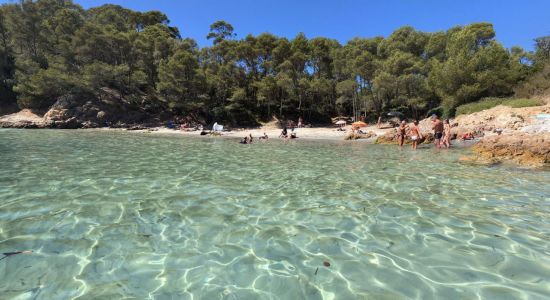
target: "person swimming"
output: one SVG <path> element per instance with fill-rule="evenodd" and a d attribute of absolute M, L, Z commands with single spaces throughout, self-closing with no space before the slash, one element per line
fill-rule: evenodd
<path fill-rule="evenodd" d="M 268 140 L 268 135 L 264 132 L 263 136 L 260 136 L 259 139 L 262 140 Z"/>

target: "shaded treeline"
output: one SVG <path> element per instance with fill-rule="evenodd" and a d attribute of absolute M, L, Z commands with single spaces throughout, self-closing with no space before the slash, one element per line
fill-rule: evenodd
<path fill-rule="evenodd" d="M 445 32 L 425 33 L 410 27 L 399 28 L 388 37 L 356 38 L 343 45 L 333 39 L 320 37 L 309 39 L 301 33 L 292 39 L 278 37 L 268 33 L 237 39 L 232 26 L 222 21 L 212 24 L 208 37 L 214 42 L 212 47 L 199 48 L 194 40 L 182 38 L 178 29 L 170 26 L 166 15 L 157 11 L 139 13 L 112 4 L 85 10 L 69 1 L 55 0 L 42 0 L 3 5 L 0 9 L 0 100 L 5 104 L 16 101 L 20 108 L 46 109 L 63 95 L 100 97 L 104 89 L 115 90 L 126 103 L 149 113 L 167 112 L 177 115 L 195 114 L 210 120 L 216 119 L 235 124 L 251 124 L 273 118 L 295 118 L 300 115 L 308 122 L 327 122 L 331 116 L 367 114 L 371 119 L 391 110 L 398 110 L 411 117 L 423 117 L 432 110 L 452 115 L 456 106 L 486 97 L 510 96 L 517 84 L 542 67 L 543 47 L 536 53 L 528 53 L 518 47 L 507 50 L 495 38 L 495 32 L 491 24 L 479 23 L 449 29 Z"/>

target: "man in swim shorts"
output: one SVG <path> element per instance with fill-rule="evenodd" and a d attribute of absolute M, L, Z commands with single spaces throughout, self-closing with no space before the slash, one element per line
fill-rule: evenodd
<path fill-rule="evenodd" d="M 432 118 L 432 128 L 434 131 L 434 142 L 437 149 L 441 148 L 441 140 L 443 136 L 444 126 L 443 122 L 438 118 L 438 116 L 434 114 L 431 118 Z"/>

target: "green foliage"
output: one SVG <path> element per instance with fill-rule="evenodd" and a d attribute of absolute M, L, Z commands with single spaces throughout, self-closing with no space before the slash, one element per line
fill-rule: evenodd
<path fill-rule="evenodd" d="M 214 44 L 218 44 L 225 40 L 234 36 L 234 32 L 233 34 L 234 29 L 232 25 L 224 21 L 221 21 L 221 20 L 214 23 L 210 26 L 210 33 L 207 35 L 207 39 L 214 39 Z"/>
<path fill-rule="evenodd" d="M 536 48 L 535 53 L 523 53 L 518 50 L 514 51 L 519 54 L 515 55 L 520 59 L 529 60 L 533 62 L 533 67 L 531 69 L 520 69 L 524 74 L 526 79 L 515 88 L 516 95 L 520 97 L 529 97 L 534 95 L 539 96 L 547 96 L 550 92 L 550 36 L 546 36 L 535 39 L 536 43 Z"/>
<path fill-rule="evenodd" d="M 446 112 L 450 112 L 460 105 L 479 100 L 483 97 L 506 96 L 513 94 L 513 87 L 521 78 L 521 70 L 510 68 L 512 57 L 499 43 L 494 40 L 495 33 L 491 24 L 480 23 L 470 25 L 460 29 L 455 29 L 450 33 L 446 49 L 448 58 L 445 62 L 433 61 L 430 76 L 430 84 L 436 93 L 442 100 L 442 104 Z"/>
<path fill-rule="evenodd" d="M 529 97 L 533 95 L 544 96 L 550 94 L 550 64 L 546 64 L 541 70 L 537 72 L 530 75 L 526 80 L 516 87 L 515 91 L 518 97 Z"/>
<path fill-rule="evenodd" d="M 530 107 L 544 105 L 544 101 L 537 99 L 532 99 L 521 98 L 517 99 L 511 98 L 513 99 L 508 99 L 503 101 L 501 105 L 513 107 L 512 108 Z"/>
<path fill-rule="evenodd" d="M 543 36 L 545 37 L 540 37 L 535 39 L 536 52 L 535 53 L 535 63 L 542 66 L 542 65 L 546 65 L 550 60 L 550 36 Z"/>
<path fill-rule="evenodd" d="M 499 105 L 507 106 L 515 108 L 528 107 L 543 105 L 544 103 L 540 100 L 536 99 L 514 98 L 485 98 L 477 102 L 462 105 L 456 108 L 456 115 L 469 114 L 477 112 L 495 107 Z"/>
<path fill-rule="evenodd" d="M 19 94 L 18 103 L 20 107 L 24 107 L 40 109 L 49 108 L 57 99 L 59 97 L 72 92 L 77 89 L 77 84 L 74 79 L 57 66 L 53 65 L 46 69 L 35 68 L 38 70 L 29 74 L 25 74 L 18 71 L 17 74 L 18 83 L 14 87 L 14 91 Z"/>
<path fill-rule="evenodd" d="M 525 80 L 522 91 L 546 88 L 548 44 L 547 38 L 537 39 L 537 51 L 534 55 L 516 47 L 508 50 L 495 40 L 495 31 L 490 23 L 478 23 L 434 33 L 420 32 L 409 26 L 399 28 L 388 37 L 355 38 L 343 45 L 332 39 L 321 37 L 309 39 L 302 33 L 291 39 L 281 38 L 268 33 L 236 39 L 235 28 L 224 20 L 212 23 L 208 36 L 213 42 L 212 46 L 199 49 L 195 41 L 182 38 L 178 29 L 170 26 L 166 14 L 156 11 L 140 12 L 109 4 L 86 10 L 68 0 L 26 0 L 0 6 L 0 101 L 7 102 L 17 100 L 21 107 L 46 108 L 66 94 L 100 96 L 105 89 L 112 90 L 126 100 L 122 102 L 157 112 L 163 108 L 169 114 L 186 114 L 201 115 L 204 119 L 248 124 L 277 117 L 283 119 L 302 117 L 307 122 L 325 122 L 335 115 L 366 116 L 371 119 L 397 109 L 414 118 L 420 118 L 435 109 L 449 115 L 459 106 L 487 97 L 503 97 L 511 95 L 516 84 Z"/>
<path fill-rule="evenodd" d="M 204 78 L 200 75 L 198 63 L 194 54 L 184 49 L 180 49 L 166 61 L 161 62 L 159 69 L 159 80 L 157 88 L 159 93 L 166 98 L 170 107 L 185 111 L 190 111 L 195 110 L 203 105 L 200 100 L 200 89 L 204 84 Z"/>

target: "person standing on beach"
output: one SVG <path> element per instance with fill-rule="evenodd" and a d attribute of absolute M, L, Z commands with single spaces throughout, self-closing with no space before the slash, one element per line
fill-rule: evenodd
<path fill-rule="evenodd" d="M 450 146 L 451 132 L 451 127 L 448 119 L 445 119 L 443 123 L 444 127 L 443 145 L 447 148 L 451 147 Z"/>
<path fill-rule="evenodd" d="M 437 149 L 441 148 L 441 140 L 443 136 L 444 126 L 443 122 L 439 119 L 437 115 L 433 114 L 431 118 L 432 118 L 432 128 L 434 131 L 434 142 Z"/>
<path fill-rule="evenodd" d="M 407 127 L 408 127 L 406 122 L 404 119 L 399 126 L 398 131 L 398 142 L 400 147 L 402 147 L 404 143 L 406 134 Z"/>
<path fill-rule="evenodd" d="M 410 127 L 410 134 L 412 142 L 412 147 L 415 151 L 417 148 L 417 146 L 420 139 L 422 139 L 422 135 L 418 125 L 419 124 L 417 120 L 416 119 L 413 123 L 413 126 Z"/>

